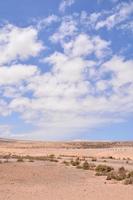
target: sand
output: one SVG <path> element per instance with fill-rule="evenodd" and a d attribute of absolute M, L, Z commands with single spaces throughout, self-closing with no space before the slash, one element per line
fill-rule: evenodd
<path fill-rule="evenodd" d="M 64 156 L 57 162 L 41 161 L 27 162 L 29 161 L 21 162 L 17 162 L 12 160 L 7 163 L 0 164 L 0 200 L 82 200 L 133 200 L 133 185 L 124 185 L 120 182 L 112 181 L 107 181 L 105 177 L 99 177 L 95 176 L 95 172 L 89 170 L 77 169 L 72 166 L 65 166 L 61 161 L 69 159 L 68 155 L 92 156 L 96 156 L 99 160 L 95 162 L 98 163 L 104 162 L 99 158 L 103 156 L 106 157 L 110 156 L 116 157 L 115 159 L 107 159 L 107 164 L 112 165 L 116 167 L 123 166 L 132 170 L 133 170 L 133 161 L 131 160 L 127 165 L 125 158 L 129 158 L 132 159 L 133 154 L 133 147 L 123 147 L 108 149 L 91 149 L 53 148 L 40 148 L 39 144 L 33 148 L 26 144 L 25 147 L 18 144 L 12 144 L 0 143 L 0 155 L 4 155 L 10 153 L 14 154 L 27 155 L 47 155 L 53 153 L 57 156 L 62 155 Z M 117 158 L 122 158 L 117 160 Z"/>

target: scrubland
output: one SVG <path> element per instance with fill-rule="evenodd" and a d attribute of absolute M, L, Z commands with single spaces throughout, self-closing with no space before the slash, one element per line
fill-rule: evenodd
<path fill-rule="evenodd" d="M 0 140 L 0 200 L 53 200 L 76 200 L 80 199 L 87 200 L 101 200 L 105 199 L 112 200 L 132 200 L 133 194 L 133 142 L 40 142 Z"/>

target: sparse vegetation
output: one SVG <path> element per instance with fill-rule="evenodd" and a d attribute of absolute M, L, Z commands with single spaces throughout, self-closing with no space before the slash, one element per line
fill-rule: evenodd
<path fill-rule="evenodd" d="M 89 163 L 85 160 L 82 167 L 84 170 L 89 170 L 90 168 L 90 167 Z"/>
<path fill-rule="evenodd" d="M 21 157 L 17 159 L 17 162 L 24 162 L 23 158 Z"/>
<path fill-rule="evenodd" d="M 51 159 L 54 159 L 55 157 L 55 155 L 53 154 L 51 154 L 47 156 Z"/>
<path fill-rule="evenodd" d="M 110 156 L 109 155 L 108 159 L 116 159 L 114 157 Z"/>
<path fill-rule="evenodd" d="M 71 165 L 70 164 L 68 161 L 63 161 L 63 165 L 64 164 L 67 166 Z"/>
<path fill-rule="evenodd" d="M 107 174 L 107 180 L 112 180 L 113 179 L 118 181 L 122 181 L 122 180 L 126 179 L 127 175 L 126 172 L 127 174 L 127 172 L 124 167 L 122 167 L 117 170 L 119 171 L 112 171 L 112 172 Z"/>
<path fill-rule="evenodd" d="M 131 178 L 126 178 L 124 182 L 125 185 L 127 185 L 131 184 L 132 186 L 133 182 L 133 177 L 129 177 Z"/>
<path fill-rule="evenodd" d="M 76 159 L 77 160 L 73 160 L 73 158 L 70 162 L 72 166 L 78 166 L 80 164 L 80 160 L 78 156 Z"/>
<path fill-rule="evenodd" d="M 90 161 L 95 162 L 97 161 L 97 158 L 91 158 L 93 159 Z"/>
<path fill-rule="evenodd" d="M 105 176 L 110 172 L 114 170 L 114 168 L 110 166 L 104 165 L 98 165 L 95 169 L 97 177 L 98 176 Z"/>
<path fill-rule="evenodd" d="M 129 173 L 128 171 L 127 178 L 131 178 L 132 177 L 133 179 L 133 171 L 130 171 Z"/>
<path fill-rule="evenodd" d="M 76 166 L 77 169 L 82 169 L 84 168 L 80 165 Z"/>
<path fill-rule="evenodd" d="M 29 159 L 29 162 L 34 162 L 34 160 L 33 159 Z"/>

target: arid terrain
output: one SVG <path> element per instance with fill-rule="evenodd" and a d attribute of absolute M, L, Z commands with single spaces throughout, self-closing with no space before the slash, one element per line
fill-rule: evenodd
<path fill-rule="evenodd" d="M 26 141 L 4 140 L 0 139 L 0 200 L 74 200 L 102 200 L 106 199 L 111 200 L 133 200 L 133 142 L 34 142 Z"/>

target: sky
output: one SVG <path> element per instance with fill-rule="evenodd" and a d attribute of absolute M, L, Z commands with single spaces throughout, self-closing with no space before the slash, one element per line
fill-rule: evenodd
<path fill-rule="evenodd" d="M 33 0 L 25 0 L 21 1 L 15 0 L 5 0 L 0 2 L 0 138 L 9 138 L 39 140 L 133 140 L 133 0 Z"/>

